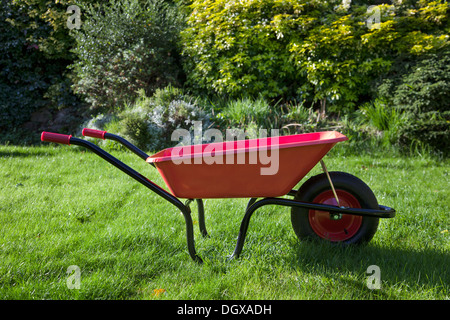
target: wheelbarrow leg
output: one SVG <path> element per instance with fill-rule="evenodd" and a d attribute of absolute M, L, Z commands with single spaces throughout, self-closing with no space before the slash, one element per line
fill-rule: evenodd
<path fill-rule="evenodd" d="M 256 202 L 257 198 L 251 198 L 248 203 L 246 209 L 247 212 L 248 210 L 251 206 L 252 205 Z"/>
<path fill-rule="evenodd" d="M 256 198 L 251 198 L 248 203 L 247 205 L 245 214 L 243 219 L 241 222 L 240 230 L 239 231 L 237 243 L 235 249 L 233 253 L 229 258 L 230 260 L 234 258 L 234 257 L 238 258 L 243 248 L 244 243 L 247 232 L 250 219 L 253 213 L 259 206 L 257 207 L 252 207 L 256 201 L 258 199 Z"/>
<path fill-rule="evenodd" d="M 206 228 L 205 222 L 204 211 L 204 207 L 202 199 L 196 199 L 198 209 L 198 213 L 199 227 L 201 233 L 203 237 L 207 237 L 209 236 Z"/>
<path fill-rule="evenodd" d="M 265 198 L 259 201 L 255 204 L 257 198 L 251 198 L 247 205 L 246 211 L 244 216 L 241 222 L 241 224 L 235 249 L 233 253 L 230 257 L 229 259 L 238 258 L 243 248 L 248 228 L 250 220 L 251 217 L 254 211 L 261 206 L 260 203 L 264 206 L 264 202 Z"/>
<path fill-rule="evenodd" d="M 193 223 L 191 216 L 191 212 L 189 207 L 183 207 L 185 208 L 180 208 L 185 220 L 186 226 L 186 232 L 188 251 L 192 259 L 196 262 L 201 263 L 203 262 L 201 258 L 196 254 L 194 238 Z"/>

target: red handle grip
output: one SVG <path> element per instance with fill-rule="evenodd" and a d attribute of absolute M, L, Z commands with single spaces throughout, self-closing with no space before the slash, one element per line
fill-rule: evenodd
<path fill-rule="evenodd" d="M 84 128 L 82 131 L 82 135 L 85 136 L 96 138 L 98 138 L 105 139 L 104 135 L 108 132 L 94 129 Z"/>
<path fill-rule="evenodd" d="M 70 140 L 72 136 L 70 135 L 61 134 L 48 132 L 42 132 L 41 137 L 41 141 L 58 143 L 70 145 Z"/>

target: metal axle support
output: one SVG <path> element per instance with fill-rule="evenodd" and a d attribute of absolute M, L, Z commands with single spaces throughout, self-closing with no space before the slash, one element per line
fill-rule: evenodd
<path fill-rule="evenodd" d="M 340 207 L 339 199 L 337 195 L 336 191 L 333 184 L 326 166 L 323 160 L 320 160 L 320 163 L 324 172 L 326 175 L 333 193 L 334 196 L 336 200 L 338 206 Z M 335 220 L 337 220 L 336 217 Z"/>
<path fill-rule="evenodd" d="M 330 212 L 330 214 L 347 214 L 372 217 L 385 218 L 390 218 L 395 216 L 395 209 L 380 205 L 378 210 L 371 209 L 349 208 L 345 208 L 323 204 L 311 203 L 282 198 L 264 198 L 256 202 L 256 198 L 252 198 L 247 205 L 247 209 L 241 223 L 236 246 L 234 251 L 230 258 L 239 257 L 240 254 L 243 248 L 251 217 L 257 209 L 266 205 L 278 205 L 292 207 L 299 207 L 321 211 Z M 292 190 L 289 194 L 296 194 L 296 190 Z"/>

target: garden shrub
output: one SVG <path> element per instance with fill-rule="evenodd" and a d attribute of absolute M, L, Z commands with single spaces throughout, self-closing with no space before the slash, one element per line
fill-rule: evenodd
<path fill-rule="evenodd" d="M 202 134 L 208 129 L 216 129 L 222 132 L 224 140 L 227 136 L 227 129 L 237 129 L 245 131 L 249 138 L 258 135 L 260 129 L 265 129 L 270 136 L 272 129 L 279 129 L 279 135 L 312 132 L 323 129 L 328 125 L 326 120 L 321 118 L 318 113 L 300 103 L 281 104 L 274 106 L 262 97 L 254 100 L 249 98 L 239 99 L 231 99 L 215 101 L 194 98 L 179 88 L 169 86 L 163 89 L 157 89 L 153 96 L 147 97 L 142 90 L 134 103 L 128 105 L 122 110 L 113 114 L 99 114 L 83 125 L 86 127 L 103 130 L 123 136 L 131 142 L 144 150 L 154 151 L 177 145 L 180 141 L 172 141 L 172 133 L 177 129 L 185 129 L 189 131 L 191 136 L 191 143 L 200 142 L 194 138 L 194 121 L 201 123 Z M 112 149 L 122 148 L 115 143 L 107 140 L 103 141 L 94 140 L 95 143 L 100 143 L 105 147 Z M 212 142 L 204 136 L 201 143 L 207 143 Z M 211 104 L 221 104 L 213 108 Z"/>
<path fill-rule="evenodd" d="M 352 111 L 360 103 L 369 99 L 372 84 L 389 70 L 397 57 L 405 55 L 417 57 L 440 49 L 448 45 L 448 3 L 444 1 L 396 1 L 392 4 L 379 4 L 380 23 L 371 28 L 367 22 L 372 17 L 367 1 L 350 1 L 348 6 L 341 0 L 318 1 L 302 0 L 253 0 L 237 1 L 215 0 L 193 1 L 187 27 L 183 32 L 183 51 L 188 84 L 199 92 L 210 92 L 238 98 L 242 96 L 289 99 L 293 97 L 310 102 L 320 102 L 323 108 L 328 102 L 335 106 L 334 111 Z"/>
<path fill-rule="evenodd" d="M 162 89 L 157 89 L 153 96 L 147 97 L 142 89 L 139 93 L 139 96 L 134 103 L 127 105 L 123 110 L 112 115 L 99 115 L 89 121 L 85 126 L 97 129 L 105 130 L 122 136 L 143 150 L 154 151 L 177 145 L 179 141 L 172 141 L 172 133 L 177 129 L 185 129 L 189 131 L 193 134 L 193 121 L 201 121 L 203 130 L 211 126 L 210 116 L 198 103 L 194 98 L 186 94 L 180 89 L 169 86 Z M 105 146 L 111 146 L 110 142 L 105 141 Z"/>
<path fill-rule="evenodd" d="M 268 122 L 271 118 L 271 111 L 275 109 L 271 106 L 269 102 L 260 96 L 258 99 L 245 98 L 229 100 L 221 112 L 216 115 L 216 118 L 221 122 L 221 126 L 226 128 L 235 127 L 245 129 L 248 125 L 253 124 L 260 128 L 268 129 L 273 126 L 268 126 Z"/>
<path fill-rule="evenodd" d="M 303 103 L 296 103 L 292 101 L 288 103 L 278 103 L 272 104 L 266 99 L 261 96 L 255 99 L 245 98 L 228 99 L 223 105 L 219 112 L 215 115 L 214 119 L 218 126 L 223 130 L 229 128 L 237 128 L 245 130 L 256 130 L 263 129 L 267 130 L 274 129 L 278 129 L 280 135 L 302 133 L 311 132 L 317 129 L 322 125 L 321 120 L 317 113 L 310 108 L 305 107 Z"/>
<path fill-rule="evenodd" d="M 404 124 L 400 130 L 399 135 L 400 142 L 408 147 L 413 143 L 417 142 L 425 144 L 436 150 L 446 153 L 450 150 L 450 59 L 450 50 L 446 49 L 438 53 L 429 55 L 407 67 L 403 65 L 403 70 L 394 76 L 387 78 L 379 87 L 379 95 L 389 101 L 396 108 L 407 115 L 408 119 Z"/>
<path fill-rule="evenodd" d="M 42 0 L 13 0 L 8 3 L 8 8 L 18 14 L 9 18 L 9 22 L 21 30 L 27 31 L 23 33 L 29 43 L 35 45 L 44 56 L 49 59 L 59 59 L 67 62 L 73 60 L 73 54 L 71 50 L 73 47 L 74 41 L 67 26 L 67 22 L 69 15 L 67 12 L 68 7 L 75 4 L 81 7 L 88 3 L 93 4 L 101 2 L 100 0 L 77 0 L 76 2 L 72 0 L 60 0 L 56 1 Z"/>
<path fill-rule="evenodd" d="M 377 98 L 374 102 L 366 103 L 360 107 L 360 112 L 364 115 L 365 121 L 375 129 L 377 130 L 377 135 L 385 146 L 392 145 L 396 145 L 399 141 L 400 132 L 406 124 L 406 118 L 404 113 L 398 109 L 393 107 L 386 101 Z"/>
<path fill-rule="evenodd" d="M 277 37 L 274 27 L 271 23 L 273 17 L 284 12 L 286 8 L 274 6 L 274 1 L 243 1 L 239 2 L 222 0 L 210 1 L 194 1 L 191 7 L 192 12 L 188 20 L 188 28 L 182 32 L 185 67 L 189 86 L 198 92 L 206 93 L 210 92 L 237 98 L 246 95 L 253 97 L 263 96 L 271 98 L 287 94 L 301 80 L 290 60 L 290 54 L 287 49 L 290 37 Z"/>
<path fill-rule="evenodd" d="M 47 126 L 52 126 L 52 130 L 58 131 L 76 127 L 84 106 L 80 100 L 72 91 L 70 73 L 67 69 L 73 56 L 70 51 L 73 40 L 66 25 L 67 15 L 66 11 L 70 1 L 15 0 L 13 1 L 1 1 L 0 10 L 0 141 L 24 144 L 33 143 L 39 141 L 39 134 L 33 130 L 48 130 Z M 51 120 L 46 123 L 45 116 Z"/>
<path fill-rule="evenodd" d="M 111 0 L 98 6 L 86 6 L 83 15 L 83 27 L 79 30 L 74 30 L 76 45 L 74 52 L 77 58 L 72 67 L 76 77 L 74 86 L 75 92 L 83 96 L 92 108 L 102 108 L 111 110 L 122 107 L 126 102 L 133 102 L 137 95 L 137 90 L 144 90 L 149 97 L 158 88 L 164 87 L 170 83 L 177 84 L 180 79 L 180 71 L 179 60 L 177 56 L 177 46 L 178 36 L 183 20 L 176 6 L 167 4 L 164 0 Z"/>
<path fill-rule="evenodd" d="M 14 136 L 4 134 L 16 131 L 18 138 L 24 135 L 18 131 L 27 131 L 20 127 L 30 119 L 32 113 L 42 108 L 50 109 L 75 108 L 81 103 L 71 91 L 71 82 L 66 67 L 70 62 L 71 56 L 69 49 L 71 40 L 68 30 L 65 26 L 66 20 L 61 20 L 65 14 L 67 0 L 57 3 L 50 1 L 28 0 L 15 0 L 13 1 L 2 1 L 0 5 L 0 131 L 2 131 L 2 141 L 15 141 Z M 60 15 L 58 21 L 52 18 L 57 11 Z"/>

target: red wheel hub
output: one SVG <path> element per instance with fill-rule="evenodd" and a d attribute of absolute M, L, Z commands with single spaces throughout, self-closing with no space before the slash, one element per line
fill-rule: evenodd
<path fill-rule="evenodd" d="M 341 218 L 337 220 L 330 219 L 330 213 L 321 211 L 311 210 L 309 212 L 309 222 L 314 232 L 321 238 L 336 242 L 348 240 L 356 234 L 360 227 L 362 222 L 362 217 L 360 216 L 342 214 Z M 336 190 L 337 195 L 341 206 L 356 208 L 361 208 L 359 201 L 351 194 L 343 190 Z M 337 205 L 333 192 L 330 190 L 321 193 L 312 201 L 315 203 L 319 203 L 333 205 Z"/>

